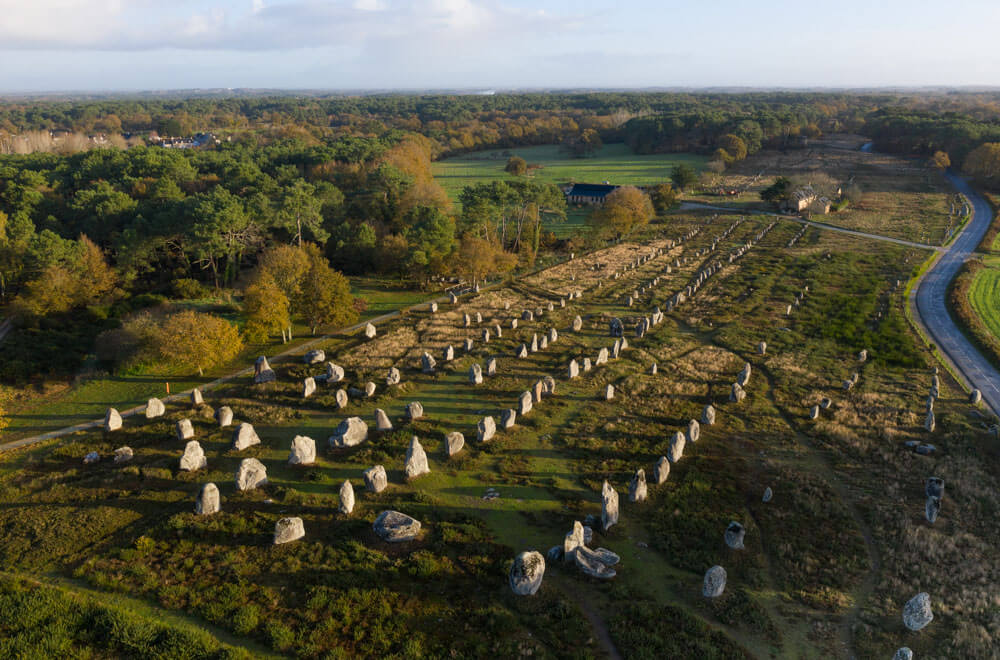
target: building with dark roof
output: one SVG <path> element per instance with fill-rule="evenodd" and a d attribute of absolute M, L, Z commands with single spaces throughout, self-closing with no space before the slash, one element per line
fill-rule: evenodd
<path fill-rule="evenodd" d="M 575 183 L 566 193 L 567 203 L 586 204 L 602 204 L 607 195 L 619 187 L 619 186 L 607 184 L 593 184 Z"/>

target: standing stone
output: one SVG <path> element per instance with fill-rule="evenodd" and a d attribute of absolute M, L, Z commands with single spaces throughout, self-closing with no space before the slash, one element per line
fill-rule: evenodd
<path fill-rule="evenodd" d="M 582 318 L 578 314 L 574 319 L 572 323 L 572 327 L 573 331 L 578 332 L 582 330 L 583 324 Z"/>
<path fill-rule="evenodd" d="M 316 445 L 314 440 L 307 436 L 298 435 L 293 438 L 288 463 L 292 465 L 310 465 L 314 463 L 316 458 Z"/>
<path fill-rule="evenodd" d="M 528 348 L 526 344 L 522 343 L 519 349 L 517 350 L 516 355 L 517 358 L 522 359 L 527 358 L 529 353 Z"/>
<path fill-rule="evenodd" d="M 979 404 L 982 400 L 982 395 L 980 389 L 973 389 L 970 394 L 969 399 L 970 404 L 975 405 Z"/>
<path fill-rule="evenodd" d="M 363 472 L 363 477 L 365 484 L 367 490 L 372 493 L 379 493 L 386 489 L 388 484 L 387 479 L 387 474 L 385 468 L 381 465 L 376 465 Z"/>
<path fill-rule="evenodd" d="M 451 304 L 457 304 L 458 300 L 458 296 L 453 292 L 449 292 L 449 300 Z"/>
<path fill-rule="evenodd" d="M 178 440 L 183 441 L 188 440 L 194 437 L 194 431 L 192 423 L 188 418 L 179 420 L 176 424 L 176 433 Z"/>
<path fill-rule="evenodd" d="M 472 339 L 466 338 L 464 341 L 464 351 L 467 353 L 472 351 L 474 344 Z"/>
<path fill-rule="evenodd" d="M 478 364 L 473 364 L 470 368 L 468 376 L 469 382 L 472 385 L 478 385 L 483 383 L 483 374 L 481 366 Z"/>
<path fill-rule="evenodd" d="M 244 422 L 239 425 L 234 431 L 233 435 L 232 448 L 235 451 L 241 451 L 251 446 L 260 444 L 261 440 L 251 424 Z"/>
<path fill-rule="evenodd" d="M 703 596 L 709 598 L 715 598 L 721 596 L 725 590 L 727 575 L 723 567 L 717 565 L 710 568 L 706 573 L 704 577 L 703 590 Z"/>
<path fill-rule="evenodd" d="M 758 354 L 761 355 L 766 355 L 767 345 L 766 341 L 761 341 L 758 346 Z"/>
<path fill-rule="evenodd" d="M 479 423 L 477 427 L 477 439 L 480 443 L 489 441 L 495 435 L 496 429 L 496 425 L 493 416 L 485 416 Z"/>
<path fill-rule="evenodd" d="M 570 361 L 568 368 L 568 378 L 571 379 L 577 378 L 579 375 L 579 366 L 576 360 L 574 359 Z"/>
<path fill-rule="evenodd" d="M 634 475 L 630 482 L 628 494 L 630 502 L 641 502 L 646 500 L 647 496 L 647 484 L 644 470 L 640 467 Z"/>
<path fill-rule="evenodd" d="M 941 498 L 934 496 L 928 496 L 925 503 L 925 516 L 928 522 L 932 524 L 935 523 L 940 511 L 941 505 Z"/>
<path fill-rule="evenodd" d="M 405 473 L 409 480 L 430 472 L 426 454 L 417 437 L 413 435 L 406 454 Z"/>
<path fill-rule="evenodd" d="M 205 456 L 204 451 L 197 440 L 191 440 L 186 444 L 184 452 L 180 460 L 179 469 L 182 471 L 195 471 L 207 467 L 207 460 Z"/>
<path fill-rule="evenodd" d="M 408 403 L 405 410 L 408 421 L 413 421 L 422 417 L 424 412 L 422 405 L 420 402 L 415 401 Z"/>
<path fill-rule="evenodd" d="M 415 539 L 419 534 L 421 527 L 421 523 L 413 518 L 397 511 L 387 510 L 379 514 L 373 525 L 373 530 L 386 542 L 403 542 Z"/>
<path fill-rule="evenodd" d="M 305 537 L 304 525 L 302 519 L 298 517 L 288 517 L 279 519 L 276 523 L 273 540 L 274 545 L 284 544 L 298 540 Z"/>
<path fill-rule="evenodd" d="M 364 334 L 367 339 L 372 339 L 376 336 L 377 332 L 376 328 L 373 324 L 369 322 L 370 323 L 366 323 L 364 330 Z"/>
<path fill-rule="evenodd" d="M 573 529 L 565 535 L 563 547 L 563 556 L 566 561 L 572 561 L 577 549 L 585 545 L 584 526 L 578 521 L 574 521 Z"/>
<path fill-rule="evenodd" d="M 196 499 L 195 508 L 196 515 L 211 515 L 220 511 L 220 495 L 217 486 L 213 483 L 207 483 L 202 486 Z"/>
<path fill-rule="evenodd" d="M 198 388 L 194 388 L 191 392 L 190 399 L 192 406 L 197 406 L 203 404 L 203 396 L 201 390 Z"/>
<path fill-rule="evenodd" d="M 516 329 L 518 326 L 518 319 L 514 318 L 510 320 L 510 325 L 511 329 Z"/>
<path fill-rule="evenodd" d="M 727 546 L 732 549 L 743 549 L 744 547 L 745 528 L 739 522 L 731 521 L 727 527 L 724 535 L 724 539 Z"/>
<path fill-rule="evenodd" d="M 933 432 L 935 429 L 935 416 L 933 410 L 928 410 L 927 415 L 925 421 L 925 429 L 929 432 Z"/>
<path fill-rule="evenodd" d="M 519 405 L 517 412 L 519 415 L 523 416 L 530 412 L 532 408 L 532 394 L 529 390 L 521 394 L 518 401 Z"/>
<path fill-rule="evenodd" d="M 868 352 L 866 349 L 862 349 L 857 355 L 857 360 L 860 362 L 864 362 L 866 361 L 868 356 Z"/>
<path fill-rule="evenodd" d="M 650 366 L 649 373 L 651 375 L 657 375 L 658 370 L 658 366 L 655 362 Z"/>
<path fill-rule="evenodd" d="M 599 352 L 595 360 L 595 365 L 599 366 L 607 363 L 608 359 L 608 350 L 606 347 L 602 347 Z"/>
<path fill-rule="evenodd" d="M 832 402 L 829 398 L 825 397 L 821 400 L 819 405 L 821 409 L 829 409 L 832 404 Z"/>
<path fill-rule="evenodd" d="M 751 365 L 747 362 L 739 373 L 737 378 L 737 382 L 740 386 L 745 388 L 748 384 L 751 373 Z"/>
<path fill-rule="evenodd" d="M 762 499 L 762 503 L 766 503 L 770 502 L 773 496 L 772 488 L 766 487 L 763 494 Z"/>
<path fill-rule="evenodd" d="M 927 479 L 925 486 L 925 495 L 928 497 L 935 497 L 942 498 L 944 490 L 944 480 L 937 477 L 931 477 Z"/>
<path fill-rule="evenodd" d="M 907 647 L 900 647 L 895 653 L 892 660 L 913 660 L 913 654 L 912 650 Z"/>
<path fill-rule="evenodd" d="M 483 329 L 481 335 L 481 341 L 485 344 L 489 343 L 491 337 L 489 329 Z"/>
<path fill-rule="evenodd" d="M 556 342 L 558 338 L 558 334 L 556 328 L 550 328 L 548 335 L 548 341 L 550 344 Z"/>
<path fill-rule="evenodd" d="M 221 428 L 231 425 L 233 420 L 233 410 L 228 406 L 221 406 L 214 414 L 215 419 Z"/>
<path fill-rule="evenodd" d="M 164 402 L 158 398 L 152 398 L 148 400 L 145 410 L 145 417 L 148 419 L 158 418 L 166 413 Z"/>
<path fill-rule="evenodd" d="M 548 341 L 547 336 L 543 334 L 539 340 L 539 350 L 545 350 L 548 346 Z"/>
<path fill-rule="evenodd" d="M 251 490 L 268 483 L 265 466 L 256 458 L 244 458 L 239 465 L 236 474 L 236 486 L 240 491 Z"/>
<path fill-rule="evenodd" d="M 538 338 L 537 334 L 533 334 L 531 342 L 529 348 L 530 352 L 534 353 L 539 350 L 539 345 Z"/>
<path fill-rule="evenodd" d="M 134 452 L 131 447 L 123 446 L 114 451 L 114 456 L 113 463 L 118 464 L 129 462 L 134 458 Z"/>
<path fill-rule="evenodd" d="M 303 380 L 303 388 L 302 397 L 307 398 L 313 394 L 316 389 L 316 385 L 314 377 L 308 377 Z"/>
<path fill-rule="evenodd" d="M 477 311 L 475 314 L 475 322 L 480 325 L 483 321 L 482 313 Z"/>
<path fill-rule="evenodd" d="M 556 391 L 556 383 L 554 377 L 547 375 L 542 378 L 543 390 L 544 394 L 550 396 L 555 395 Z"/>
<path fill-rule="evenodd" d="M 602 512 L 601 517 L 603 530 L 606 531 L 618 522 L 619 516 L 618 494 L 616 490 L 610 486 L 608 482 L 605 480 L 602 487 Z"/>
<path fill-rule="evenodd" d="M 389 386 L 399 385 L 401 381 L 401 373 L 399 369 L 395 367 L 391 367 L 387 374 L 386 381 L 386 385 Z"/>
<path fill-rule="evenodd" d="M 486 376 L 495 376 L 497 373 L 497 358 L 489 358 L 486 364 Z"/>
<path fill-rule="evenodd" d="M 353 511 L 355 503 L 355 495 L 353 486 L 349 480 L 345 480 L 339 490 L 339 504 L 338 511 L 345 515 L 350 515 Z"/>
<path fill-rule="evenodd" d="M 537 592 L 541 585 L 545 569 L 545 559 L 538 551 L 528 551 L 518 554 L 510 568 L 509 581 L 510 588 L 517 595 L 533 595 Z"/>
<path fill-rule="evenodd" d="M 494 336 L 499 339 L 503 337 L 502 328 L 501 326 L 498 322 L 494 327 Z"/>
<path fill-rule="evenodd" d="M 933 616 L 929 594 L 925 592 L 920 592 L 904 605 L 902 616 L 904 624 L 907 628 L 913 631 L 919 631 L 927 625 L 933 620 Z"/>
<path fill-rule="evenodd" d="M 710 426 L 715 424 L 716 416 L 716 411 L 713 405 L 707 404 L 703 410 L 701 418 L 701 423 Z"/>
<path fill-rule="evenodd" d="M 100 461 L 100 455 L 97 451 L 93 451 L 86 454 L 83 460 L 83 464 L 92 464 Z"/>
<path fill-rule="evenodd" d="M 544 385 L 542 381 L 537 381 L 532 388 L 532 393 L 533 403 L 537 404 L 541 401 L 544 393 Z"/>
<path fill-rule="evenodd" d="M 348 405 L 349 401 L 348 392 L 344 389 L 339 389 L 335 395 L 335 401 L 337 405 L 338 409 L 344 408 Z"/>
<path fill-rule="evenodd" d="M 122 418 L 119 412 L 114 408 L 107 408 L 103 426 L 106 432 L 110 432 L 118 430 L 122 427 Z"/>
<path fill-rule="evenodd" d="M 424 352 L 421 359 L 422 367 L 422 372 L 426 374 L 433 373 L 435 369 L 436 365 L 436 361 L 430 353 Z"/>
<path fill-rule="evenodd" d="M 432 315 L 433 314 L 438 312 L 438 303 L 434 302 L 429 303 L 429 311 Z"/>
<path fill-rule="evenodd" d="M 384 432 L 392 430 L 393 426 L 387 415 L 383 409 L 375 409 L 375 419 L 376 431 L 380 432 Z"/>
<path fill-rule="evenodd" d="M 584 357 L 583 360 L 583 372 L 587 372 L 591 371 L 592 367 L 592 365 L 591 361 L 589 357 Z"/>
<path fill-rule="evenodd" d="M 444 361 L 447 362 L 454 360 L 454 351 L 453 346 L 449 345 L 443 350 L 442 356 Z"/>
<path fill-rule="evenodd" d="M 364 389 L 364 395 L 366 398 L 370 398 L 374 396 L 376 389 L 376 385 L 370 381 L 365 384 Z"/>
<path fill-rule="evenodd" d="M 459 432 L 451 432 L 446 435 L 445 439 L 447 456 L 450 458 L 459 453 L 463 449 L 465 442 L 464 435 Z"/>
<path fill-rule="evenodd" d="M 685 435 L 678 430 L 671 441 L 667 456 L 669 461 L 672 463 L 677 463 L 682 457 L 686 442 Z"/>
<path fill-rule="evenodd" d="M 653 475 L 653 484 L 658 485 L 663 484 L 668 478 L 670 467 L 670 463 L 666 456 L 661 456 L 654 468 Z"/>
<path fill-rule="evenodd" d="M 500 425 L 502 429 L 507 429 L 512 428 L 515 424 L 517 412 L 513 409 L 506 409 L 501 412 L 500 419 Z"/>
<path fill-rule="evenodd" d="M 463 327 L 467 327 L 465 328 L 471 327 L 471 318 L 469 314 L 464 312 L 463 317 Z"/>
<path fill-rule="evenodd" d="M 326 368 L 326 383 L 334 383 L 342 381 L 345 377 L 345 372 L 342 367 L 331 362 L 328 362 Z"/>
<path fill-rule="evenodd" d="M 610 383 L 606 385 L 603 395 L 604 400 L 608 400 L 609 401 L 614 399 L 615 391 L 614 385 Z"/>
<path fill-rule="evenodd" d="M 366 423 L 359 417 L 354 416 L 343 420 L 338 426 L 328 440 L 329 445 L 334 448 L 350 447 L 355 446 L 367 439 L 368 427 Z"/>
<path fill-rule="evenodd" d="M 811 407 L 809 414 L 809 420 L 815 420 L 819 417 L 820 413 L 820 409 L 819 405 L 815 405 Z"/>
<path fill-rule="evenodd" d="M 744 400 L 746 396 L 745 390 L 737 383 L 733 383 L 731 390 L 730 399 L 729 397 L 730 402 L 740 402 Z"/>
<path fill-rule="evenodd" d="M 315 349 L 307 352 L 303 357 L 304 363 L 308 365 L 317 364 L 325 361 L 326 358 L 325 353 L 322 349 Z"/>
<path fill-rule="evenodd" d="M 254 376 L 253 380 L 254 384 L 260 384 L 275 381 L 276 379 L 276 375 L 272 368 L 269 365 L 266 356 L 260 356 L 255 360 L 254 371 Z"/>
<path fill-rule="evenodd" d="M 697 442 L 700 436 L 700 426 L 697 420 L 691 420 L 689 421 L 687 433 L 687 441 L 692 443 Z"/>

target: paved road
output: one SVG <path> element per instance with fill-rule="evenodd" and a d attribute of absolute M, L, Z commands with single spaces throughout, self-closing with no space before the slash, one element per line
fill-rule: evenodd
<path fill-rule="evenodd" d="M 910 304 L 920 322 L 939 349 L 953 366 L 955 371 L 967 381 L 967 385 L 980 389 L 985 401 L 994 414 L 1000 415 L 1000 373 L 970 342 L 955 323 L 946 305 L 949 285 L 961 267 L 978 245 L 993 220 L 991 208 L 963 179 L 949 173 L 947 177 L 955 188 L 969 199 L 972 205 L 973 215 L 965 228 L 911 292 Z"/>

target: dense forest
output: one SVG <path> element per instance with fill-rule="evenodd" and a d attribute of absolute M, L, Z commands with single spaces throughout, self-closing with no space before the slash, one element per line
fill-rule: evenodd
<path fill-rule="evenodd" d="M 255 338 L 279 334 L 296 317 L 314 329 L 352 318 L 331 310 L 357 308 L 345 285 L 336 284 L 337 297 L 310 307 L 302 285 L 313 278 L 333 283 L 341 274 L 377 274 L 423 285 L 439 275 L 474 280 L 532 265 L 542 250 L 573 248 L 543 231 L 544 220 L 564 217 L 567 209 L 560 189 L 514 174 L 507 181 L 471 186 L 454 200 L 434 181 L 429 165 L 438 157 L 480 149 L 559 143 L 582 158 L 600 143 L 623 142 L 637 153 L 692 152 L 709 155 L 720 169 L 763 148 L 792 148 L 824 133 L 853 132 L 868 135 L 879 149 L 955 164 L 990 185 L 1000 179 L 1000 101 L 995 95 L 798 93 L 693 94 L 629 93 L 255 97 L 238 95 L 194 98 L 25 99 L 0 102 L 0 308 L 19 328 L 10 338 L 19 355 L 0 368 L 0 380 L 22 380 L 36 374 L 71 374 L 99 333 L 120 333 L 102 353 L 116 364 L 136 359 L 143 342 L 166 344 L 168 312 L 136 323 L 139 310 L 225 290 L 247 300 L 238 308 Z M 183 137 L 208 132 L 216 138 L 202 148 L 166 149 L 156 145 L 159 137 Z M 637 226 L 637 218 L 606 212 L 594 216 L 614 229 L 609 238 Z M 274 260 L 296 264 L 298 278 L 282 278 Z M 630 207 L 643 216 L 650 204 L 632 198 Z M 124 339 L 119 331 L 131 322 L 134 332 Z M 162 349 L 141 359 L 167 358 Z M 226 330 L 215 339 L 233 344 Z M 291 245 L 296 254 L 275 252 Z"/>

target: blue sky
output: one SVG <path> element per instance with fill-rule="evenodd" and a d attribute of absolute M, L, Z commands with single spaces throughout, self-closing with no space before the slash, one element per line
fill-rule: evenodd
<path fill-rule="evenodd" d="M 0 91 L 109 90 L 245 87 L 352 89 L 710 86 L 828 87 L 949 85 L 1000 85 L 1000 50 L 993 46 L 1000 21 L 1000 2 L 971 1 L 877 0 L 820 3 L 785 0 L 638 1 L 598 2 L 587 0 L 49 0 L 0 0 Z"/>

